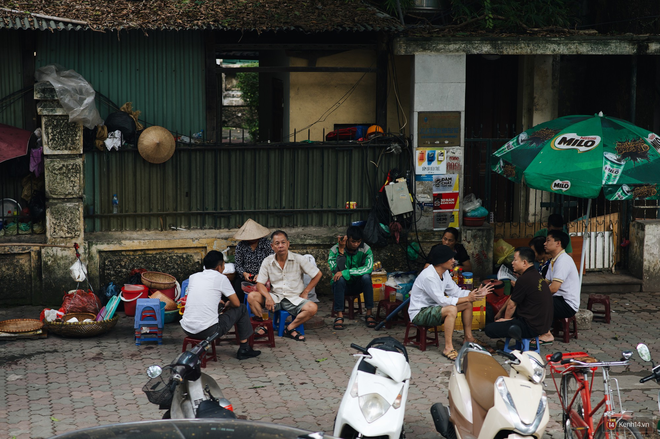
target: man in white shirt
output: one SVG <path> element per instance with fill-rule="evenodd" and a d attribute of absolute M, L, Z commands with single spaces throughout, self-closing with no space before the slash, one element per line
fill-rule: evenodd
<path fill-rule="evenodd" d="M 179 324 L 189 337 L 202 340 L 218 332 L 220 337 L 227 333 L 236 324 L 240 340 L 240 345 L 237 355 L 238 360 L 242 360 L 258 356 L 261 352 L 253 349 L 248 343 L 248 338 L 252 335 L 253 331 L 246 306 L 240 303 L 229 280 L 223 273 L 225 267 L 222 253 L 212 250 L 204 258 L 204 271 L 190 275 L 184 315 Z M 223 296 L 227 299 L 220 314 L 217 313 Z"/>
<path fill-rule="evenodd" d="M 546 276 L 546 280 L 553 295 L 553 320 L 569 318 L 575 315 L 579 308 L 580 302 L 580 284 L 578 270 L 571 256 L 567 254 L 565 250 L 570 240 L 569 235 L 561 230 L 549 230 L 547 236 L 545 246 L 546 252 L 551 258 Z M 550 330 L 546 333 L 539 336 L 540 344 L 551 344 L 554 338 Z"/>
<path fill-rule="evenodd" d="M 436 245 L 431 250 L 428 256 L 429 265 L 418 276 L 410 292 L 409 316 L 413 324 L 431 327 L 444 325 L 445 346 L 442 355 L 453 361 L 457 356 L 457 352 L 453 346 L 452 339 L 457 313 L 461 311 L 465 338 L 465 342 L 474 342 L 471 328 L 472 324 L 472 303 L 483 298 L 492 291 L 492 285 L 482 286 L 471 291 L 460 289 L 451 277 L 451 271 L 454 265 L 455 252 L 445 245 Z"/>
<path fill-rule="evenodd" d="M 305 341 L 304 336 L 298 332 L 296 328 L 313 317 L 318 309 L 316 304 L 308 299 L 308 294 L 318 283 L 322 275 L 321 271 L 305 257 L 293 252 L 289 252 L 290 243 L 287 234 L 280 229 L 271 234 L 271 245 L 275 254 L 268 256 L 262 263 L 257 279 L 257 291 L 248 294 L 248 302 L 254 314 L 260 317 L 263 307 L 273 312 L 283 309 L 293 316 L 293 321 L 285 328 L 284 336 L 299 341 Z M 303 273 L 307 274 L 312 279 L 306 287 L 303 281 Z M 265 285 L 268 280 L 271 284 L 271 292 L 267 290 Z"/>

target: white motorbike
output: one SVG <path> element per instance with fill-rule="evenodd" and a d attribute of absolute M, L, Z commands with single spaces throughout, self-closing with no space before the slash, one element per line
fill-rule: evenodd
<path fill-rule="evenodd" d="M 221 390 L 214 379 L 208 375 L 201 372 L 201 363 L 200 356 L 202 352 L 210 348 L 210 343 L 218 337 L 220 333 L 216 333 L 189 350 L 179 355 L 175 361 L 164 369 L 157 365 L 148 367 L 147 374 L 150 379 L 142 388 L 151 403 L 158 404 L 160 409 L 167 409 L 162 419 L 229 418 L 236 418 L 231 403 L 225 399 Z"/>
<path fill-rule="evenodd" d="M 347 388 L 342 400 L 335 420 L 333 436 L 345 439 L 383 437 L 394 439 L 405 438 L 404 427 L 404 416 L 411 375 L 407 351 L 401 343 L 390 337 L 381 337 L 373 340 L 364 348 L 352 343 L 350 346 L 361 353 L 353 355 L 359 358 L 352 371 Z"/>
<path fill-rule="evenodd" d="M 514 439 L 531 438 L 541 438 L 549 420 L 549 414 L 547 397 L 542 384 L 545 377 L 545 363 L 537 352 L 513 350 L 509 353 L 502 351 L 497 352 L 509 359 L 505 362 L 511 367 L 509 373 L 483 348 L 475 343 L 465 343 L 459 352 L 454 364 L 449 383 L 449 408 L 440 403 L 433 404 L 431 411 L 436 429 L 446 439 L 481 439 L 504 438 Z M 513 339 L 520 340 L 520 328 L 515 326 L 509 331 Z M 551 361 L 559 361 L 562 353 L 556 353 Z"/>
<path fill-rule="evenodd" d="M 653 380 L 660 384 L 660 364 L 656 365 L 652 359 L 650 351 L 648 347 L 642 343 L 637 344 L 637 350 L 639 355 L 643 360 L 647 362 L 651 362 L 652 367 L 651 374 L 647 376 L 640 379 L 640 383 L 644 383 L 648 381 Z M 658 408 L 660 411 L 660 390 L 658 393 Z M 657 425 L 657 430 L 660 435 L 660 420 Z"/>

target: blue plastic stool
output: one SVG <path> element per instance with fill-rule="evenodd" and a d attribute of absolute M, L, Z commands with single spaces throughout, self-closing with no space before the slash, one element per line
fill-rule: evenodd
<path fill-rule="evenodd" d="M 521 342 L 516 342 L 513 348 L 522 351 L 520 352 L 530 351 L 534 351 L 540 354 L 540 343 L 538 335 L 535 339 L 536 341 L 536 349 L 530 349 L 530 343 L 532 339 L 522 339 L 522 345 Z M 509 343 L 511 339 L 510 337 L 506 337 L 503 351 L 508 353 L 512 351 L 509 347 Z"/>
<path fill-rule="evenodd" d="M 135 342 L 138 347 L 142 341 L 157 341 L 159 345 L 162 344 L 162 333 L 164 322 L 163 313 L 160 300 L 156 299 L 137 299 L 136 307 L 136 311 L 134 323 L 135 337 Z"/>
<path fill-rule="evenodd" d="M 273 328 L 278 331 L 278 336 L 282 337 L 286 326 L 286 320 L 290 315 L 286 310 L 280 309 L 273 314 Z M 302 324 L 295 328 L 301 335 L 304 335 L 304 328 L 303 324 Z"/>
<path fill-rule="evenodd" d="M 180 299 L 186 296 L 186 290 L 188 286 L 189 280 L 190 279 L 187 279 L 182 282 L 181 287 Z"/>

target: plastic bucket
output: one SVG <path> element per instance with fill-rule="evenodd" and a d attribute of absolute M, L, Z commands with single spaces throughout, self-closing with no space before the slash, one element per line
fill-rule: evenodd
<path fill-rule="evenodd" d="M 124 309 L 126 316 L 135 316 L 136 310 L 136 303 L 137 299 L 141 298 L 148 299 L 148 288 L 144 285 L 126 285 L 121 288 L 121 292 L 119 296 L 124 303 Z"/>

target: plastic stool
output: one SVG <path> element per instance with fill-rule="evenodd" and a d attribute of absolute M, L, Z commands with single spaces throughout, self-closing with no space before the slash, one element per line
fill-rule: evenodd
<path fill-rule="evenodd" d="M 433 337 L 428 337 L 427 332 L 430 327 L 418 325 L 408 321 L 406 328 L 403 345 L 411 344 L 419 347 L 421 351 L 426 351 L 427 342 L 429 342 L 437 347 L 439 347 L 438 331 L 433 332 Z M 414 337 L 409 337 L 409 332 L 411 328 L 417 329 Z"/>
<path fill-rule="evenodd" d="M 568 343 L 572 337 L 573 338 L 578 339 L 577 322 L 575 316 L 573 316 L 570 318 L 556 319 L 553 323 L 553 327 L 552 332 L 553 336 L 557 337 L 561 336 L 564 343 Z M 571 332 L 570 328 L 572 322 L 573 329 Z"/>
<path fill-rule="evenodd" d="M 263 320 L 259 321 L 251 319 L 250 320 L 253 330 L 260 326 L 266 329 L 267 333 L 265 337 L 256 338 L 256 334 L 253 333 L 248 340 L 249 345 L 252 346 L 256 344 L 265 344 L 272 348 L 275 348 L 274 326 L 270 320 Z"/>
<path fill-rule="evenodd" d="M 189 282 L 189 279 L 187 279 L 182 282 L 181 287 L 180 299 L 186 296 L 186 290 L 188 286 Z"/>
<path fill-rule="evenodd" d="M 605 295 L 597 294 L 590 294 L 588 300 L 587 309 L 591 311 L 594 315 L 594 318 L 604 318 L 604 322 L 609 324 L 611 316 L 610 313 L 610 300 L 609 296 Z M 593 310 L 592 307 L 595 304 L 601 304 L 604 306 L 604 310 Z"/>
<path fill-rule="evenodd" d="M 286 321 L 290 314 L 286 311 L 282 309 L 274 312 L 273 319 L 273 328 L 278 330 L 278 336 L 283 337 L 285 327 L 287 326 Z M 302 324 L 295 328 L 301 335 L 304 335 L 304 328 L 303 324 Z"/>
<path fill-rule="evenodd" d="M 389 299 L 379 300 L 375 319 L 380 320 L 381 318 L 380 314 L 381 308 L 384 310 L 385 314 L 382 318 L 384 320 L 388 316 L 399 306 L 403 303 L 401 300 L 397 300 L 394 302 L 390 302 Z M 395 316 L 390 320 L 386 322 L 385 327 L 386 329 L 390 329 L 394 324 L 407 324 L 408 320 L 408 315 L 404 307 L 399 314 Z M 403 314 L 403 317 L 400 315 Z"/>
<path fill-rule="evenodd" d="M 521 350 L 521 352 L 528 351 L 534 351 L 540 354 L 540 343 L 538 335 L 536 338 L 528 339 L 526 338 L 522 339 L 522 343 L 517 341 L 516 342 L 513 349 Z M 509 345 L 511 339 L 510 337 L 506 337 L 503 351 L 507 353 L 512 351 Z M 531 340 L 536 340 L 536 349 L 530 349 L 530 344 Z"/>
<path fill-rule="evenodd" d="M 360 293 L 356 295 L 345 295 L 345 301 L 344 312 L 348 312 L 348 318 L 352 320 L 355 315 L 355 311 L 357 311 L 357 314 L 362 314 L 362 297 Z M 336 311 L 333 309 L 330 316 L 335 317 L 337 311 Z M 357 303 L 356 305 L 355 299 L 357 299 Z"/>
<path fill-rule="evenodd" d="M 208 360 L 217 362 L 216 345 L 215 340 L 210 343 L 211 350 L 211 354 L 209 356 L 206 351 L 200 352 L 201 367 L 205 369 L 208 355 Z M 190 337 L 185 337 L 183 343 L 182 352 L 186 352 L 188 344 L 189 345 L 192 348 L 204 340 L 197 339 Z"/>
<path fill-rule="evenodd" d="M 137 299 L 135 316 L 134 321 L 134 329 L 138 329 L 141 326 L 153 326 L 155 325 L 162 330 L 164 322 L 162 317 L 160 299 Z"/>

